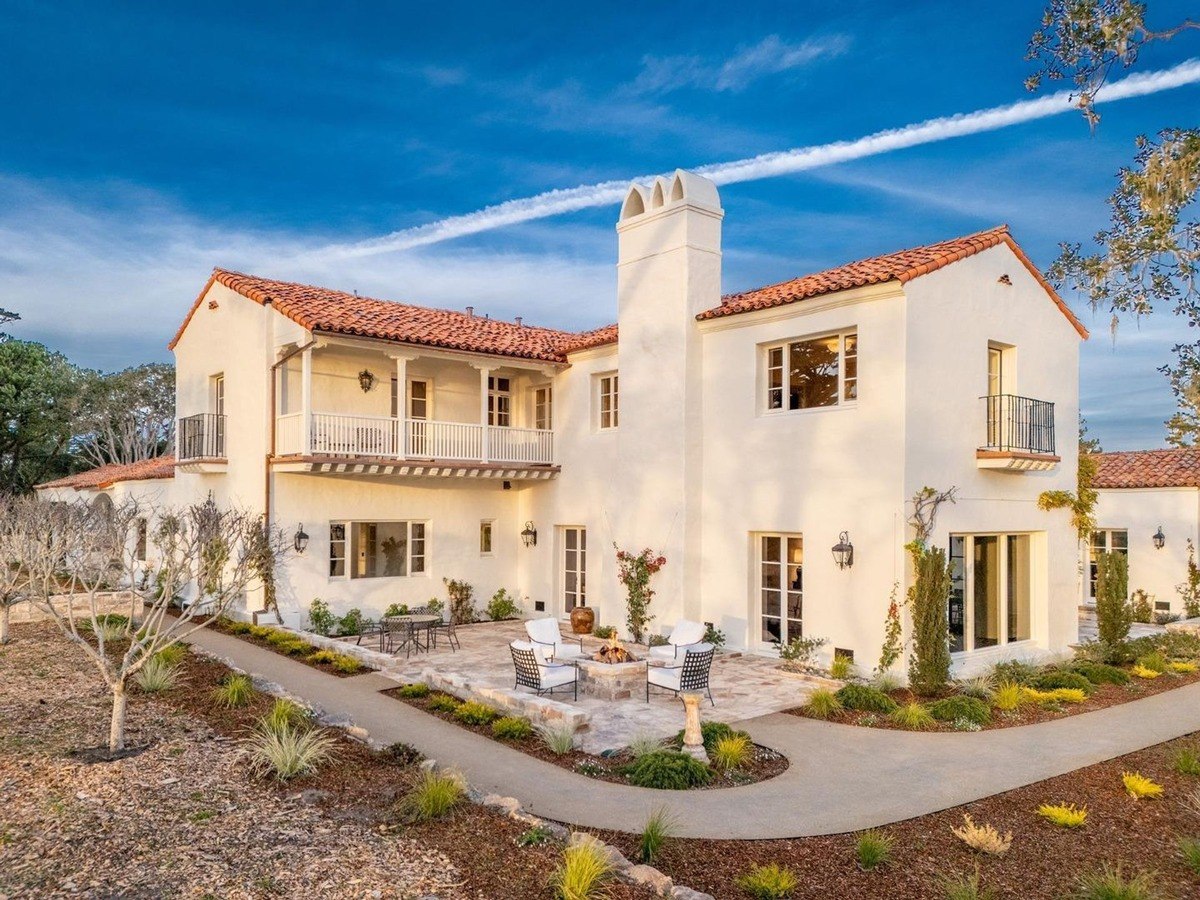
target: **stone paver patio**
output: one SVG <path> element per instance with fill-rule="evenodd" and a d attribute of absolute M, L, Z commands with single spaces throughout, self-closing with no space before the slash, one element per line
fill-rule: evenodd
<path fill-rule="evenodd" d="M 508 646 L 512 640 L 527 640 L 523 622 L 511 621 L 458 627 L 461 649 L 452 653 L 442 641 L 435 651 L 395 657 L 370 652 L 371 663 L 379 666 L 382 672 L 402 682 L 429 681 L 429 675 L 465 677 L 472 686 L 510 690 L 514 688 L 514 670 Z M 778 670 L 779 658 L 733 652 L 716 655 L 710 678 L 715 708 L 704 701 L 703 716 L 710 720 L 736 722 L 803 705 L 816 683 Z M 644 735 L 664 738 L 676 734 L 683 726 L 682 703 L 667 692 L 653 691 L 647 704 L 643 687 L 627 699 L 607 700 L 582 695 L 574 702 L 569 694 L 556 693 L 553 698 L 588 714 L 589 724 L 579 732 L 580 746 L 586 751 L 594 753 L 625 746 L 633 736 Z M 584 649 L 593 652 L 604 642 L 591 636 L 585 638 Z M 645 658 L 647 648 L 629 645 L 638 658 Z M 377 647 L 371 638 L 365 639 L 364 646 Z"/>

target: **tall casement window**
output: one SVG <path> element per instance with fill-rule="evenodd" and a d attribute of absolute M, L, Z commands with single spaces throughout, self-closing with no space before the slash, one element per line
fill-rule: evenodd
<path fill-rule="evenodd" d="M 329 569 L 331 577 L 349 576 L 355 578 L 395 577 L 421 575 L 425 574 L 427 559 L 427 536 L 426 523 L 413 521 L 389 521 L 385 522 L 339 522 L 330 524 L 330 550 Z"/>
<path fill-rule="evenodd" d="M 506 377 L 488 376 L 488 425 L 507 427 L 511 426 L 511 379 Z"/>
<path fill-rule="evenodd" d="M 212 377 L 212 410 L 214 414 L 220 416 L 225 414 L 225 378 L 223 374 L 219 374 Z"/>
<path fill-rule="evenodd" d="M 976 650 L 1031 638 L 1031 538 L 1025 534 L 1000 534 L 996 535 L 952 535 L 950 541 L 951 589 L 948 614 L 951 652 Z"/>
<path fill-rule="evenodd" d="M 482 520 L 480 523 L 480 556 L 491 556 L 493 553 L 493 520 Z"/>
<path fill-rule="evenodd" d="M 609 373 L 598 377 L 596 381 L 597 393 L 598 428 L 604 430 L 618 427 L 619 421 L 619 386 L 617 373 Z"/>
<path fill-rule="evenodd" d="M 541 430 L 552 430 L 552 388 L 548 385 L 533 388 L 533 419 L 535 428 Z"/>
<path fill-rule="evenodd" d="M 793 639 L 803 636 L 802 621 L 803 581 L 803 540 L 800 534 L 761 534 L 756 537 L 758 561 L 760 598 L 761 638 L 763 642 L 787 643 Z"/>
<path fill-rule="evenodd" d="M 1128 554 L 1128 530 L 1105 529 L 1093 531 L 1091 541 L 1089 557 L 1089 579 L 1088 598 L 1094 601 L 1097 576 L 1097 562 L 1098 554 L 1106 552 Z"/>
<path fill-rule="evenodd" d="M 837 406 L 858 400 L 858 344 L 856 330 L 818 337 L 790 341 L 765 347 L 765 406 L 768 411 L 785 411 Z"/>
<path fill-rule="evenodd" d="M 1000 348 L 989 346 L 988 351 L 988 379 L 987 390 L 988 396 L 997 396 L 1003 393 L 1003 352 Z"/>
<path fill-rule="evenodd" d="M 561 559 L 561 580 L 564 604 L 564 610 L 568 612 L 577 606 L 586 605 L 586 559 L 587 541 L 585 527 L 560 527 Z"/>

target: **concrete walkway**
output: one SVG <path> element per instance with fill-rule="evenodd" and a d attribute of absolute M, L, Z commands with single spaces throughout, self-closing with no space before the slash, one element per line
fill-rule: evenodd
<path fill-rule="evenodd" d="M 652 808 L 665 805 L 678 816 L 680 837 L 766 839 L 839 833 L 887 824 L 944 809 L 1033 783 L 1200 730 L 1200 682 L 1115 707 L 1030 726 L 981 732 L 925 734 L 837 725 L 777 713 L 740 723 L 757 742 L 787 755 L 791 767 L 778 778 L 745 787 L 693 792 L 655 791 L 597 781 L 536 759 L 377 693 L 395 682 L 376 673 L 340 679 L 231 636 L 204 629 L 192 637 L 196 646 L 266 680 L 331 715 L 348 717 L 381 744 L 404 740 L 441 764 L 459 768 L 478 791 L 516 797 L 532 814 L 582 827 L 639 832 Z"/>

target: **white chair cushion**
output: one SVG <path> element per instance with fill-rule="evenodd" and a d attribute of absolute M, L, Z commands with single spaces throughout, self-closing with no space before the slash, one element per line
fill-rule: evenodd
<path fill-rule="evenodd" d="M 676 649 L 673 645 L 669 645 L 656 646 L 649 648 L 649 656 L 651 659 L 668 661 L 675 665 L 682 665 L 683 659 L 683 655 L 682 651 L 677 653 Z"/>
<path fill-rule="evenodd" d="M 669 643 L 676 646 L 695 644 L 702 641 L 706 632 L 706 626 L 702 623 L 690 620 L 680 620 L 676 624 L 668 638 Z"/>
<path fill-rule="evenodd" d="M 557 644 L 561 642 L 561 635 L 558 623 L 554 618 L 549 617 L 525 621 L 525 628 L 532 641 L 544 644 Z"/>
<path fill-rule="evenodd" d="M 511 647 L 518 650 L 532 650 L 539 665 L 544 665 L 549 664 L 552 660 L 552 648 L 530 642 L 513 640 L 511 643 Z"/>
<path fill-rule="evenodd" d="M 682 669 L 677 667 L 666 667 L 650 666 L 647 671 L 648 680 L 651 684 L 679 691 Z"/>
<path fill-rule="evenodd" d="M 552 649 L 553 654 L 556 661 L 580 658 L 585 655 L 584 652 L 578 644 L 564 643 L 560 643 L 555 645 Z"/>
<path fill-rule="evenodd" d="M 573 683 L 576 679 L 577 670 L 572 666 L 565 665 L 561 666 L 543 666 L 539 667 L 541 675 L 541 686 L 543 690 Z"/>

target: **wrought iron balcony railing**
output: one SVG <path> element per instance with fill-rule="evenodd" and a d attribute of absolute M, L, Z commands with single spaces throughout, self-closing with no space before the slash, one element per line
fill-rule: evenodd
<path fill-rule="evenodd" d="M 986 405 L 986 444 L 982 449 L 993 451 L 1014 452 L 1050 455 L 1055 455 L 1055 439 L 1054 406 L 1052 402 L 1014 395 L 1002 394 L 983 397 Z"/>
<path fill-rule="evenodd" d="M 177 438 L 177 456 L 180 461 L 206 459 L 225 459 L 226 416 L 210 413 L 202 413 L 178 419 Z"/>

